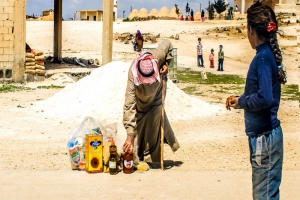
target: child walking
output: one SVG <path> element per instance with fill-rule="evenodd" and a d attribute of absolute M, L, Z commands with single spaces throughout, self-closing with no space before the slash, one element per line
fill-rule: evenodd
<path fill-rule="evenodd" d="M 204 67 L 203 54 L 201 39 L 202 38 L 198 38 L 197 53 L 197 61 L 198 67 Z"/>
<path fill-rule="evenodd" d="M 253 49 L 257 52 L 250 65 L 248 72 L 244 94 L 238 97 L 234 96 L 227 97 L 226 108 L 230 111 L 230 107 L 244 109 L 245 125 L 246 129 L 245 131 L 248 136 L 250 155 L 250 159 L 252 167 L 252 194 L 254 200 L 270 199 L 279 200 L 280 196 L 279 188 L 282 177 L 283 151 L 283 133 L 281 128 L 280 121 L 277 117 L 281 95 L 281 84 L 286 84 L 286 74 L 283 68 L 282 61 L 282 57 L 277 38 L 278 23 L 274 11 L 268 6 L 258 1 L 247 10 L 248 37 L 249 42 Z"/>
<path fill-rule="evenodd" d="M 211 54 L 209 55 L 210 67 L 210 68 L 214 68 L 214 49 L 211 49 Z"/>
<path fill-rule="evenodd" d="M 218 70 L 216 71 L 225 71 L 223 69 L 224 55 L 223 46 L 221 45 L 219 45 L 218 60 Z"/>

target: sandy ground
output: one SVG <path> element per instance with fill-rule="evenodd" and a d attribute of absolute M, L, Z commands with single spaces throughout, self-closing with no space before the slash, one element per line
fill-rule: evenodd
<path fill-rule="evenodd" d="M 70 170 L 69 160 L 66 145 L 69 132 L 80 123 L 82 119 L 66 121 L 62 121 L 51 118 L 45 118 L 42 114 L 31 109 L 31 105 L 38 101 L 46 99 L 57 93 L 60 89 L 38 89 L 34 90 L 0 94 L 0 159 L 0 174 L 1 178 L 0 199 L 60 199 L 91 198 L 124 199 L 124 196 L 134 199 L 251 199 L 251 171 L 249 160 L 248 140 L 244 133 L 243 113 L 237 109 L 224 115 L 196 119 L 189 121 L 177 121 L 171 122 L 174 131 L 181 145 L 180 149 L 174 154 L 166 146 L 165 164 L 168 169 L 163 172 L 158 169 L 153 169 L 148 172 L 137 172 L 131 175 L 120 174 L 113 176 L 106 174 L 91 174 Z M 203 41 L 205 62 L 208 63 L 208 54 L 211 48 L 217 49 L 219 44 L 223 44 L 226 57 L 224 65 L 226 73 L 235 74 L 246 76 L 248 66 L 255 53 L 250 47 L 246 37 L 228 36 L 224 34 L 206 35 L 206 30 L 223 26 L 240 26 L 245 21 L 218 21 L 205 23 L 195 22 L 161 21 L 126 23 L 118 22 L 114 24 L 114 33 L 133 32 L 137 29 L 155 34 L 161 33 L 159 41 L 171 35 L 180 34 L 180 41 L 171 40 L 178 49 L 178 66 L 197 70 L 195 57 L 196 53 L 197 38 L 202 37 Z M 281 188 L 281 199 L 298 199 L 300 195 L 298 187 L 300 183 L 300 156 L 299 111 L 299 101 L 283 101 L 279 113 L 284 133 L 284 146 L 285 150 L 283 180 Z M 101 22 L 63 22 L 63 56 L 74 56 L 88 58 L 101 58 Z M 40 49 L 50 55 L 52 51 L 52 44 L 53 22 L 27 22 L 27 41 L 32 48 Z M 299 69 L 293 56 L 294 52 L 293 41 L 282 38 L 281 45 L 286 46 L 285 60 L 289 76 L 289 83 L 298 84 Z M 131 45 L 114 42 L 113 60 L 130 61 L 135 55 Z M 286 28 L 288 34 L 292 35 L 296 27 L 292 26 Z M 48 80 L 47 84 L 65 85 L 60 82 L 53 80 Z M 35 87 L 46 83 L 31 83 L 27 86 Z M 210 101 L 209 97 L 197 97 L 203 100 Z M 211 71 L 207 66 L 204 70 Z"/>

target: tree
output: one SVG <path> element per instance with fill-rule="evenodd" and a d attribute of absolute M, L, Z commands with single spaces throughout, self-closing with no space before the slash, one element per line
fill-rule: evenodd
<path fill-rule="evenodd" d="M 179 17 L 180 13 L 180 12 L 177 4 L 175 4 L 176 13 Z"/>
<path fill-rule="evenodd" d="M 186 10 L 186 14 L 187 16 L 190 12 L 190 9 L 188 1 L 185 9 Z"/>
<path fill-rule="evenodd" d="M 214 8 L 219 15 L 219 19 L 221 18 L 220 14 L 226 10 L 229 5 L 230 4 L 226 4 L 224 0 L 218 0 L 213 2 L 215 3 L 213 4 L 212 4 Z"/>
<path fill-rule="evenodd" d="M 214 5 L 210 3 L 210 0 L 209 3 L 207 4 L 209 4 L 208 8 L 206 8 L 207 11 L 209 15 L 209 19 L 211 20 L 214 19 L 214 15 L 215 11 L 213 6 Z"/>

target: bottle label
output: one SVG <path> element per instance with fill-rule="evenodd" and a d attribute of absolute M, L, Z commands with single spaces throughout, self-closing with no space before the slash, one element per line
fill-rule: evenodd
<path fill-rule="evenodd" d="M 113 169 L 117 169 L 116 168 L 117 164 L 116 166 L 116 161 L 109 161 L 109 168 Z"/>
<path fill-rule="evenodd" d="M 133 166 L 133 162 L 131 159 L 130 161 L 124 160 L 124 167 L 129 169 L 130 168 L 134 167 Z"/>

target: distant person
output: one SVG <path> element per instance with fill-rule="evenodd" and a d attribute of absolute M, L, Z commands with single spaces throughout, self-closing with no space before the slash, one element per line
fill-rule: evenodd
<path fill-rule="evenodd" d="M 137 30 L 135 37 L 136 49 L 137 52 L 141 52 L 142 48 L 143 48 L 143 44 L 144 40 L 142 33 L 141 34 L 140 30 Z"/>
<path fill-rule="evenodd" d="M 236 12 L 238 12 L 238 6 L 236 4 L 235 11 Z"/>
<path fill-rule="evenodd" d="M 211 54 L 209 55 L 210 67 L 210 68 L 214 68 L 214 49 L 211 49 Z"/>
<path fill-rule="evenodd" d="M 205 14 L 204 10 L 202 10 L 201 15 L 202 22 L 206 21 L 205 20 Z"/>
<path fill-rule="evenodd" d="M 202 47 L 201 38 L 198 38 L 197 53 L 197 61 L 198 67 L 204 67 L 203 55 L 203 51 Z"/>
<path fill-rule="evenodd" d="M 229 9 L 228 14 L 228 19 L 231 20 L 233 19 L 233 16 L 232 9 Z"/>
<path fill-rule="evenodd" d="M 250 153 L 250 161 L 252 168 L 252 194 L 253 200 L 280 200 L 280 192 L 279 188 L 282 180 L 282 170 L 284 149 L 283 146 L 283 134 L 280 121 L 278 118 L 278 112 L 280 104 L 281 94 L 281 84 L 286 84 L 286 74 L 282 66 L 283 57 L 279 46 L 277 37 L 278 29 L 278 23 L 275 12 L 267 5 L 257 0 L 247 11 L 247 29 L 248 39 L 251 47 L 256 50 L 256 54 L 249 67 L 244 92 L 241 96 L 231 96 L 227 98 L 226 104 L 226 108 L 244 109 L 245 132 L 248 137 L 248 141 Z"/>
<path fill-rule="evenodd" d="M 224 71 L 223 67 L 224 57 L 223 45 L 219 45 L 218 60 L 218 70 L 216 71 Z"/>
<path fill-rule="evenodd" d="M 190 20 L 193 21 L 194 21 L 194 12 L 191 8 L 191 16 Z"/>
<path fill-rule="evenodd" d="M 183 15 L 181 15 L 180 20 L 183 21 L 184 19 Z"/>
<path fill-rule="evenodd" d="M 133 41 L 132 42 L 134 50 L 135 51 L 137 51 L 137 42 L 135 40 Z"/>

